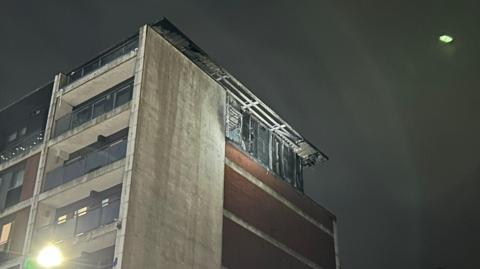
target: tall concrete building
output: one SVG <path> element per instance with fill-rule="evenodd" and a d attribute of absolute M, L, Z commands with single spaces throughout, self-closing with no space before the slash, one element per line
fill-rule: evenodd
<path fill-rule="evenodd" d="M 36 255 L 47 245 L 53 245 L 61 251 L 65 261 L 57 268 L 169 268 L 243 268 L 339 268 L 334 215 L 303 194 L 303 168 L 326 160 L 326 156 L 304 138 L 230 74 L 216 64 L 199 48 L 167 20 L 163 19 L 155 23 L 141 27 L 138 33 L 70 72 L 56 75 L 53 81 L 0 111 L 0 268 L 23 268 L 40 266 L 34 262 Z"/>

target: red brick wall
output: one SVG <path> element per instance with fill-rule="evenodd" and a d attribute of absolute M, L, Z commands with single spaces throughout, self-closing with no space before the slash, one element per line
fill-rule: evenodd
<path fill-rule="evenodd" d="M 333 237 L 322 230 L 318 227 L 272 196 L 226 165 L 225 174 L 224 208 L 247 223 L 316 264 L 326 269 L 335 268 L 335 254 Z M 254 234 L 228 219 L 224 218 L 223 241 L 223 263 L 228 269 L 245 268 L 302 268 L 307 265 L 298 265 L 299 260 Z M 237 149 L 227 143 L 226 156 L 293 204 L 328 229 L 332 229 L 333 215 L 304 195 L 286 183 L 277 178 Z M 262 266 L 256 265 L 256 261 L 261 261 Z"/>
<path fill-rule="evenodd" d="M 271 244 L 226 218 L 223 218 L 223 228 L 222 265 L 230 269 L 240 268 L 243 269 L 288 269 L 310 269 L 310 267 L 284 252 L 280 249 Z"/>
<path fill-rule="evenodd" d="M 258 164 L 235 147 L 229 143 L 226 143 L 226 157 L 232 161 L 264 183 L 301 209 L 328 229 L 332 231 L 333 229 L 332 220 L 334 220 L 335 216 L 307 196 L 294 189 L 291 185 L 286 182 L 281 180 Z"/>
<path fill-rule="evenodd" d="M 26 160 L 24 177 L 22 189 L 21 196 L 20 200 L 22 201 L 32 197 L 34 189 L 37 173 L 39 162 L 40 157 L 40 153 L 37 154 L 33 156 L 32 156 Z"/>

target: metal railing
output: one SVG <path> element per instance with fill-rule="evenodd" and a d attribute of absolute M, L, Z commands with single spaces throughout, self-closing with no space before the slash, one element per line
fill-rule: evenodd
<path fill-rule="evenodd" d="M 23 153 L 27 152 L 36 147 L 42 144 L 44 137 L 44 130 L 39 130 L 25 136 L 15 143 L 9 146 L 0 153 L 0 164 L 8 161 L 22 155 Z"/>
<path fill-rule="evenodd" d="M 54 223 L 38 228 L 36 235 L 37 242 L 58 242 L 77 237 L 101 227 L 114 222 L 118 219 L 120 204 L 120 199 L 114 200 L 105 205 L 92 208 L 88 208 L 86 212 L 82 214 L 77 214 L 61 223 Z"/>
<path fill-rule="evenodd" d="M 69 73 L 67 75 L 66 85 L 71 83 L 105 65 L 120 57 L 129 53 L 137 49 L 138 47 L 138 34 L 122 43 L 109 50 L 90 61 L 80 67 L 75 69 Z"/>
<path fill-rule="evenodd" d="M 92 171 L 100 168 L 124 158 L 126 154 L 127 143 L 127 139 L 123 139 L 109 145 L 98 150 L 80 156 L 72 160 L 66 161 L 64 165 L 57 168 L 47 173 L 45 178 L 45 182 L 43 186 L 43 191 L 49 190 L 66 183 L 74 179 L 82 176 Z"/>
<path fill-rule="evenodd" d="M 100 116 L 130 101 L 132 97 L 133 85 L 133 80 L 131 79 L 127 81 L 115 86 L 110 90 L 109 89 L 108 94 L 104 94 L 93 100 L 86 105 L 77 109 L 70 113 L 61 117 L 57 120 L 55 122 L 53 137 L 56 137 L 95 118 Z"/>

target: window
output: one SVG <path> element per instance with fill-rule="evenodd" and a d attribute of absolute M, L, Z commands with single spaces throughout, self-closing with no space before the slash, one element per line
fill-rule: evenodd
<path fill-rule="evenodd" d="M 22 170 L 18 170 L 13 173 L 11 182 L 10 187 L 10 189 L 13 189 L 19 187 L 23 184 L 24 173 L 24 169 L 20 169 Z"/>
<path fill-rule="evenodd" d="M 117 107 L 122 105 L 130 101 L 132 97 L 132 89 L 133 85 L 129 85 L 127 86 L 115 93 L 115 107 Z"/>
<path fill-rule="evenodd" d="M 226 126 L 226 133 L 227 137 L 237 144 L 241 144 L 242 136 L 241 138 L 242 122 L 242 116 L 241 112 L 232 106 L 228 106 L 227 110 L 228 116 L 228 118 Z"/>
<path fill-rule="evenodd" d="M 87 214 L 87 207 L 83 207 L 79 209 L 75 212 L 77 216 L 82 216 L 86 214 Z"/>
<path fill-rule="evenodd" d="M 259 124 L 258 126 L 257 137 L 257 144 L 256 146 L 257 154 L 256 154 L 259 161 L 264 165 L 268 167 L 269 167 L 269 151 L 270 135 L 267 129 L 263 126 Z"/>
<path fill-rule="evenodd" d="M 76 127 L 90 120 L 91 118 L 91 107 L 89 106 L 76 111 L 73 115 L 73 123 L 72 121 L 73 127 Z"/>
<path fill-rule="evenodd" d="M 14 141 L 17 137 L 17 133 L 16 131 L 12 133 L 8 136 L 7 142 L 9 143 Z"/>
<path fill-rule="evenodd" d="M 94 118 L 106 113 L 107 112 L 111 110 L 112 106 L 112 98 L 110 94 L 108 95 L 94 103 L 93 114 L 92 118 Z"/>
<path fill-rule="evenodd" d="M 61 224 L 65 223 L 67 219 L 67 215 L 61 215 L 63 216 L 59 216 L 57 219 L 57 224 Z"/>
<path fill-rule="evenodd" d="M 27 127 L 25 126 L 23 127 L 19 130 L 19 136 L 23 136 L 26 135 L 27 131 Z"/>
<path fill-rule="evenodd" d="M 4 245 L 4 244 L 8 243 L 9 240 L 9 236 L 11 231 L 12 226 L 12 222 L 10 222 L 3 225 L 2 228 L 0 236 L 0 245 Z"/>
<path fill-rule="evenodd" d="M 104 207 L 108 206 L 109 202 L 110 199 L 108 198 L 104 199 L 103 199 L 101 203 L 101 206 Z"/>
<path fill-rule="evenodd" d="M 93 71 L 99 67 L 100 67 L 100 63 L 98 59 L 96 59 L 96 60 L 88 64 L 83 68 L 84 72 L 84 74 L 87 74 Z"/>
<path fill-rule="evenodd" d="M 19 169 L 18 167 L 12 171 L 4 175 L 5 183 L 8 184 L 6 188 L 7 188 L 7 192 L 5 200 L 5 208 L 12 206 L 16 204 L 20 201 L 21 195 L 24 176 L 24 168 L 22 167 Z"/>

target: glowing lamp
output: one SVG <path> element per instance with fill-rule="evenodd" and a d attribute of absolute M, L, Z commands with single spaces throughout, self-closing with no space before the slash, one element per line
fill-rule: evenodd
<path fill-rule="evenodd" d="M 59 248 L 55 246 L 51 245 L 47 245 L 49 246 L 44 247 L 39 253 L 36 259 L 36 261 L 41 267 L 48 268 L 52 268 L 61 265 L 63 261 L 63 256 Z"/>

